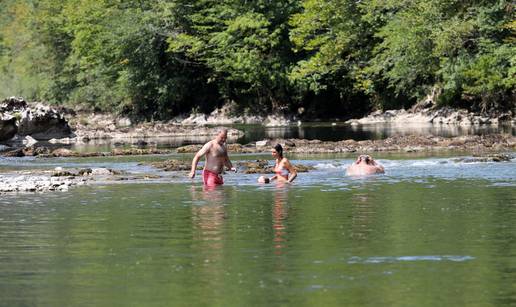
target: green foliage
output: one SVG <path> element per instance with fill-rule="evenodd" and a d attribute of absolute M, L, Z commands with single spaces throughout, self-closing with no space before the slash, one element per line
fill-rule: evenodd
<path fill-rule="evenodd" d="M 278 109 L 284 107 L 290 98 L 287 94 L 290 90 L 286 73 L 293 59 L 288 36 L 287 20 L 295 7 L 295 1 L 277 1 L 273 3 L 266 1 L 247 2 L 235 1 L 224 1 L 207 5 L 205 1 L 188 1 L 188 5 L 175 0 L 173 4 L 167 3 L 164 7 L 173 20 L 182 20 L 182 26 L 174 28 L 175 32 L 168 38 L 169 52 L 180 54 L 210 70 L 209 80 L 218 84 L 219 92 L 223 98 L 233 100 L 242 105 L 253 105 L 258 104 L 267 108 Z"/>
<path fill-rule="evenodd" d="M 311 109 L 321 116 L 334 116 L 341 112 L 362 112 L 375 108 L 396 108 L 410 106 L 436 86 L 442 89 L 440 103 L 482 110 L 515 108 L 516 30 L 513 4 L 506 0 L 464 1 L 452 0 L 281 0 L 277 1 L 199 0 L 122 1 L 116 0 L 0 0 L 0 96 L 23 96 L 29 99 L 41 99 L 60 104 L 86 104 L 101 110 L 129 113 L 139 118 L 162 119 L 194 109 L 206 112 L 226 101 L 235 101 L 240 107 L 264 111 L 295 111 L 299 106 Z"/>
<path fill-rule="evenodd" d="M 329 85 L 336 87 L 343 91 L 348 91 L 354 86 L 347 79 L 351 78 L 353 82 L 357 82 L 356 71 L 362 62 L 366 60 L 369 52 L 368 48 L 361 45 L 369 38 L 370 34 L 361 19 L 360 11 L 354 0 L 327 0 L 323 1 L 307 0 L 303 2 L 303 12 L 293 15 L 290 21 L 294 28 L 290 34 L 292 40 L 298 52 L 304 51 L 304 57 L 293 69 L 290 75 L 291 80 L 310 90 L 317 91 L 327 89 Z M 343 84 L 342 79 L 348 81 Z"/>
<path fill-rule="evenodd" d="M 31 20 L 33 12 L 33 8 L 30 3 L 14 1 L 5 1 L 1 4 L 7 9 L 1 11 L 0 18 L 0 96 L 22 95 L 30 99 L 37 98 L 48 86 L 49 81 L 43 71 L 48 62 L 45 56 L 46 52 L 45 46 L 39 44 L 32 39 L 31 28 Z"/>
<path fill-rule="evenodd" d="M 407 2 L 401 2 L 397 5 L 389 0 L 385 2 L 375 1 L 368 7 L 369 17 L 375 13 L 383 12 L 388 17 L 375 24 L 379 26 L 375 35 L 380 38 L 380 43 L 376 45 L 370 64 L 365 69 L 365 74 L 378 83 L 384 82 L 398 95 L 403 95 L 417 99 L 428 93 L 429 89 L 437 85 L 444 89 L 441 103 L 454 104 L 463 99 L 474 102 L 469 107 L 473 108 L 480 106 L 484 110 L 488 107 L 508 107 L 515 104 L 508 92 L 514 92 L 514 86 L 509 80 L 515 77 L 508 72 L 514 65 L 510 60 L 511 55 L 510 50 L 514 48 L 514 44 L 503 43 L 511 36 L 504 27 L 511 18 L 513 9 L 508 1 L 479 1 L 470 6 L 463 5 L 460 1 L 444 0 L 425 1 L 418 0 Z"/>
<path fill-rule="evenodd" d="M 516 84 L 516 47 L 501 46 L 478 55 L 463 69 L 464 82 L 463 91 L 465 95 L 471 95 L 479 98 L 479 105 L 482 110 L 494 109 L 503 104 L 507 104 L 510 99 L 511 91 L 514 91 Z"/>

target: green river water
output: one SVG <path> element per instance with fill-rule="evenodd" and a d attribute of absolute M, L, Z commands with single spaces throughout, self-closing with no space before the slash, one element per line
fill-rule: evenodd
<path fill-rule="evenodd" d="M 365 178 L 349 178 L 344 175 L 344 167 L 353 160 L 350 156 L 319 156 L 293 157 L 293 162 L 316 166 L 316 170 L 301 174 L 293 186 L 256 185 L 256 175 L 226 174 L 226 186 L 213 189 L 204 189 L 198 178 L 192 182 L 180 173 L 149 182 L 113 183 L 107 182 L 72 188 L 68 191 L 40 194 L 9 194 L 0 196 L 0 306 L 512 306 L 516 303 L 516 160 L 505 163 L 459 163 L 448 157 L 380 156 L 379 161 L 386 166 L 387 174 Z M 95 164 L 128 170 L 136 173 L 150 170 L 138 165 L 136 157 L 120 159 L 60 159 L 44 161 L 13 159 L 3 164 L 19 167 Z M 243 155 L 232 159 L 241 160 L 256 158 Z"/>

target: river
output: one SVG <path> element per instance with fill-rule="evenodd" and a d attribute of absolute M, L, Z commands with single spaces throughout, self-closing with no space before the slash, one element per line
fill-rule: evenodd
<path fill-rule="evenodd" d="M 38 168 L 106 166 L 136 174 L 157 174 L 149 180 L 135 181 L 100 182 L 62 192 L 39 194 L 7 194 L 0 197 L 0 306 L 346 306 L 514 306 L 516 302 L 516 223 L 516 160 L 503 163 L 458 163 L 454 157 L 468 154 L 381 154 L 376 156 L 386 169 L 386 174 L 364 178 L 348 178 L 343 171 L 355 158 L 349 155 L 314 155 L 290 156 L 292 162 L 315 166 L 315 171 L 300 173 L 294 184 L 286 186 L 256 184 L 257 175 L 225 174 L 225 186 L 212 189 L 203 188 L 198 177 L 193 182 L 183 173 L 166 173 L 138 163 L 143 160 L 190 159 L 191 155 L 73 159 L 48 159 L 14 158 L 0 160 L 0 168 L 6 171 Z M 234 155 L 233 161 L 269 158 L 269 155 Z"/>

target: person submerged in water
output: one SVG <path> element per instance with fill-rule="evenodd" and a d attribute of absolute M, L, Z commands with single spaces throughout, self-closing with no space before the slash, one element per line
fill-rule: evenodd
<path fill-rule="evenodd" d="M 269 178 L 262 176 L 259 177 L 258 180 L 259 183 L 269 183 L 274 180 L 278 181 L 276 182 L 291 183 L 297 176 L 297 172 L 293 165 L 292 165 L 288 159 L 283 156 L 283 149 L 281 145 L 277 144 L 271 151 L 273 158 L 274 156 L 275 162 L 274 171 L 275 175 Z"/>
<path fill-rule="evenodd" d="M 352 176 L 358 176 L 376 174 L 385 173 L 384 167 L 375 161 L 371 156 L 367 155 L 360 155 L 354 163 L 348 167 L 346 171 L 347 175 Z"/>
<path fill-rule="evenodd" d="M 224 166 L 231 170 L 236 172 L 236 168 L 234 168 L 228 156 L 225 144 L 227 139 L 227 129 L 221 129 L 218 133 L 215 139 L 212 140 L 207 143 L 197 152 L 192 161 L 191 172 L 190 170 L 189 177 L 193 179 L 195 176 L 195 171 L 199 161 L 202 156 L 206 156 L 206 160 L 203 171 L 203 181 L 205 185 L 209 186 L 222 185 L 224 182 L 221 175 L 224 171 Z"/>

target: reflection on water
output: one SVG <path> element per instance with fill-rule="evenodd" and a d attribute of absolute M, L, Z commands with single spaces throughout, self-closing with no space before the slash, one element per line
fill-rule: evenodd
<path fill-rule="evenodd" d="M 498 133 L 506 133 L 514 135 L 516 134 L 516 127 L 500 125 L 501 126 L 489 126 L 485 125 L 479 126 L 442 125 L 420 124 L 372 124 L 368 125 L 350 126 L 355 133 L 363 132 L 370 135 L 367 139 L 383 139 L 395 135 L 428 135 L 430 134 L 445 137 L 452 137 L 464 135 L 480 135 Z"/>
<path fill-rule="evenodd" d="M 505 133 L 516 135 L 516 127 L 502 125 L 496 126 L 479 125 L 475 126 L 443 125 L 419 124 L 388 124 L 349 125 L 340 123 L 311 123 L 298 126 L 278 127 L 248 126 L 241 126 L 237 128 L 244 130 L 245 135 L 237 141 L 244 144 L 267 138 L 285 138 L 318 139 L 324 141 L 336 141 L 348 139 L 360 140 L 377 139 L 383 139 L 395 135 L 426 135 L 430 134 L 438 136 L 449 137 L 464 135 L 477 135 L 497 133 Z"/>
<path fill-rule="evenodd" d="M 86 143 L 80 143 L 71 145 L 71 149 L 80 152 L 108 152 L 116 148 L 126 148 L 137 147 L 141 148 L 152 147 L 160 149 L 164 149 L 175 148 L 181 146 L 193 144 L 203 144 L 213 139 L 213 136 L 199 135 L 201 136 L 186 136 L 164 137 L 131 138 L 113 141 L 108 139 L 92 140 Z M 230 135 L 228 135 L 228 143 L 233 143 L 237 141 L 237 137 Z M 142 145 L 137 143 L 143 140 L 147 145 Z"/>
<path fill-rule="evenodd" d="M 383 139 L 395 135 L 426 135 L 430 134 L 438 136 L 449 137 L 464 135 L 477 135 L 497 133 L 504 133 L 516 135 L 516 127 L 503 125 L 495 126 L 463 126 L 455 125 L 405 124 L 401 125 L 391 124 L 350 125 L 341 123 L 305 123 L 299 126 L 295 125 L 284 127 L 266 127 L 259 125 L 235 125 L 234 127 L 245 132 L 244 136 L 237 138 L 230 136 L 228 142 L 245 144 L 268 138 L 285 138 L 318 139 L 324 141 L 335 141 L 349 139 L 362 140 L 373 139 Z M 210 140 L 211 136 L 179 136 L 177 137 L 146 138 L 147 145 L 164 149 L 177 147 L 192 144 L 202 144 Z M 110 151 L 116 147 L 133 147 L 139 139 L 129 139 L 123 142 L 106 140 L 93 140 L 88 143 L 72 145 L 72 149 L 82 152 L 101 151 Z"/>
<path fill-rule="evenodd" d="M 282 249 L 286 247 L 286 237 L 287 231 L 286 226 L 286 222 L 288 215 L 288 197 L 286 184 L 282 182 L 275 182 L 274 198 L 273 208 L 272 211 L 273 221 L 272 225 L 274 234 L 274 238 L 273 238 L 275 254 L 280 256 L 282 253 Z"/>
<path fill-rule="evenodd" d="M 196 243 L 193 251 L 197 257 L 201 259 L 200 273 L 206 280 L 208 284 L 220 283 L 223 282 L 224 276 L 218 265 L 224 260 L 224 234 L 225 210 L 224 206 L 225 198 L 225 192 L 221 186 L 214 186 L 210 187 L 204 186 L 200 188 L 191 185 L 192 199 L 194 202 L 191 208 L 192 212 L 193 240 Z"/>
<path fill-rule="evenodd" d="M 209 249 L 216 250 L 221 248 L 220 242 L 221 240 L 223 223 L 225 218 L 224 203 L 225 192 L 221 186 L 203 186 L 200 192 L 198 187 L 192 185 L 191 190 L 193 204 L 192 209 L 192 216 L 193 226 L 195 230 L 196 236 L 199 240 L 209 241 L 208 245 Z"/>
<path fill-rule="evenodd" d="M 369 199 L 369 195 L 364 193 L 357 193 L 353 195 L 351 200 L 351 204 L 353 212 L 351 221 L 352 229 L 350 236 L 356 240 L 364 240 L 368 239 L 368 235 L 371 229 L 371 225 L 374 221 L 374 215 L 375 213 L 372 207 L 372 203 Z"/>

